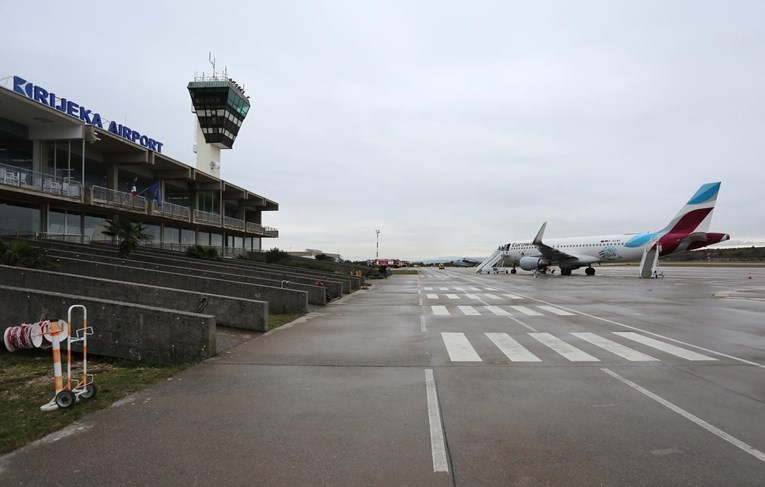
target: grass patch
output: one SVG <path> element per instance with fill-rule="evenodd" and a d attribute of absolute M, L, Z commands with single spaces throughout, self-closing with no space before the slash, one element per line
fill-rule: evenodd
<path fill-rule="evenodd" d="M 304 315 L 303 314 L 297 313 L 287 313 L 283 314 L 269 314 L 268 319 L 268 329 L 271 330 L 277 328 L 298 318 Z"/>
<path fill-rule="evenodd" d="M 415 269 L 394 269 L 391 274 L 398 275 L 415 275 L 419 274 L 419 271 Z"/>
<path fill-rule="evenodd" d="M 81 399 L 69 409 L 41 412 L 40 407 L 50 401 L 54 395 L 52 355 L 50 351 L 30 350 L 11 353 L 0 352 L 0 419 L 0 454 L 7 453 L 64 427 L 90 413 L 107 407 L 118 400 L 167 378 L 195 364 L 154 365 L 118 359 L 89 356 L 87 372 L 95 374 L 94 381 L 97 387 L 97 395 L 89 400 Z M 79 370 L 79 354 L 73 354 L 73 375 Z M 66 359 L 64 358 L 64 371 L 66 371 Z"/>

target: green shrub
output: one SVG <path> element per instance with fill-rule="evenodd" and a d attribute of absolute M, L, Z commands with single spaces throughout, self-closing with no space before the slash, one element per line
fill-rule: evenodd
<path fill-rule="evenodd" d="M 206 246 L 196 244 L 186 249 L 186 255 L 190 257 L 206 260 L 217 261 L 221 260 L 221 258 L 216 247 Z"/>

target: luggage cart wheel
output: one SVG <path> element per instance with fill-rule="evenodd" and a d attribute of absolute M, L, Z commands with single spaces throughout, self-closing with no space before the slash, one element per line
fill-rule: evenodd
<path fill-rule="evenodd" d="M 71 407 L 75 402 L 75 395 L 69 390 L 61 390 L 55 397 L 55 402 L 58 407 L 64 409 Z"/>
<path fill-rule="evenodd" d="M 85 399 L 89 399 L 94 397 L 95 396 L 97 392 L 97 388 L 95 384 L 91 383 L 86 386 L 86 388 L 85 392 L 81 393 L 80 396 L 81 397 Z"/>

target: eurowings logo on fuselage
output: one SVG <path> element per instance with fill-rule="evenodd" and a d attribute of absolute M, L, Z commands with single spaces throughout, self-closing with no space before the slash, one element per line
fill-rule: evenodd
<path fill-rule="evenodd" d="M 618 251 L 615 247 L 611 246 L 607 246 L 598 252 L 600 258 L 604 260 L 610 260 L 621 259 L 622 257 L 618 255 Z"/>

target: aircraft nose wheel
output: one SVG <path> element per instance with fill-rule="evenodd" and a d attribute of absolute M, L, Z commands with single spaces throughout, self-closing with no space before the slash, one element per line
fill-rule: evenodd
<path fill-rule="evenodd" d="M 595 275 L 595 269 L 591 267 L 589 267 L 585 269 L 585 271 L 586 275 L 591 276 Z"/>

